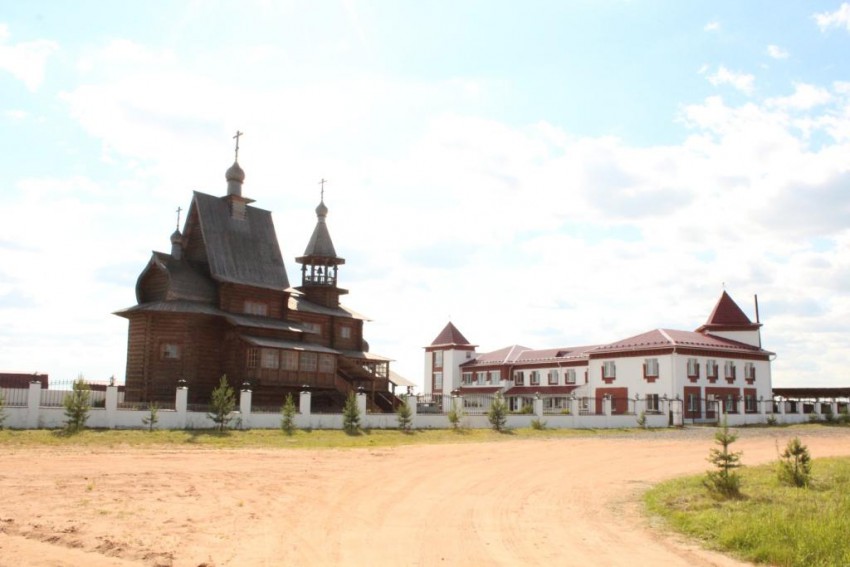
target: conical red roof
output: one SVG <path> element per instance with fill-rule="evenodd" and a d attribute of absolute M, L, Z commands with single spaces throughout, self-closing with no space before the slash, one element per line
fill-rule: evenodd
<path fill-rule="evenodd" d="M 455 345 L 472 346 L 471 344 L 453 324 L 450 321 L 429 346 Z"/>
<path fill-rule="evenodd" d="M 750 329 L 759 327 L 760 324 L 752 322 L 743 311 L 724 290 L 721 296 L 705 324 L 697 330 L 700 331 L 708 329 L 727 328 L 733 328 Z"/>

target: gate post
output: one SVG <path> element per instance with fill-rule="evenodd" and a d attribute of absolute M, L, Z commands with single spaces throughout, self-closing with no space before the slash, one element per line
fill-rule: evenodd
<path fill-rule="evenodd" d="M 42 386 L 40 381 L 31 381 L 29 384 L 27 410 L 26 429 L 38 429 L 40 413 L 41 388 Z"/>
<path fill-rule="evenodd" d="M 240 403 L 239 407 L 240 411 L 241 429 L 250 429 L 250 423 L 252 400 L 252 391 L 247 383 L 244 383 L 240 393 Z"/>

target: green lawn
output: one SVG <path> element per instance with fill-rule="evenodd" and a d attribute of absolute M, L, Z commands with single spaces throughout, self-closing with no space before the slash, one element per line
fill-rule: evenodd
<path fill-rule="evenodd" d="M 663 517 L 668 525 L 676 530 L 703 541 L 709 547 L 727 552 L 749 561 L 785 566 L 850 566 L 850 457 L 814 460 L 812 486 L 806 490 L 782 485 L 777 479 L 776 464 L 741 469 L 743 499 L 723 500 L 713 497 L 702 484 L 703 476 L 678 479 L 659 485 L 646 492 L 645 501 L 650 513 Z"/>
<path fill-rule="evenodd" d="M 417 444 L 495 442 L 513 439 L 535 439 L 602 436 L 627 431 L 620 429 L 589 430 L 561 429 L 536 430 L 529 428 L 510 430 L 501 434 L 487 429 L 435 430 L 418 430 L 408 433 L 403 433 L 397 430 L 372 430 L 350 435 L 338 430 L 297 430 L 290 436 L 278 430 L 228 431 L 221 433 L 210 430 L 156 430 L 152 432 L 141 430 L 98 430 L 88 429 L 76 434 L 69 435 L 60 430 L 0 430 L 0 448 L 6 448 L 35 446 L 111 448 L 132 447 L 187 447 L 236 449 L 243 448 L 347 448 L 408 445 Z"/>

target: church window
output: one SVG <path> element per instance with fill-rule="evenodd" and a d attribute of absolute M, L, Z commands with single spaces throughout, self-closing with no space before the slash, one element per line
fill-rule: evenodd
<path fill-rule="evenodd" d="M 279 366 L 279 354 L 277 349 L 264 348 L 262 351 L 262 368 L 269 369 L 277 369 Z"/>
<path fill-rule="evenodd" d="M 306 331 L 309 333 L 321 335 L 321 325 L 317 323 L 305 322 L 303 325 Z"/>
<path fill-rule="evenodd" d="M 322 373 L 333 373 L 335 370 L 335 359 L 333 355 L 327 354 L 323 354 L 319 356 L 319 371 Z"/>
<path fill-rule="evenodd" d="M 281 369 L 288 371 L 297 371 L 299 366 L 298 357 L 298 352 L 285 350 L 281 352 Z"/>
<path fill-rule="evenodd" d="M 161 360 L 176 360 L 180 359 L 180 346 L 175 343 L 163 343 L 161 346 Z"/>
<path fill-rule="evenodd" d="M 340 337 L 344 339 L 350 339 L 351 337 L 351 327 L 347 326 L 342 326 L 340 330 Z"/>
<path fill-rule="evenodd" d="M 259 365 L 260 353 L 259 349 L 255 348 L 249 348 L 247 351 L 246 367 L 250 369 L 257 368 Z"/>
<path fill-rule="evenodd" d="M 243 308 L 244 313 L 252 315 L 264 316 L 268 316 L 268 306 L 266 303 L 255 301 L 249 300 L 245 300 Z"/>
<path fill-rule="evenodd" d="M 305 352 L 300 353 L 300 371 L 316 371 L 317 367 L 317 354 L 313 352 Z"/>

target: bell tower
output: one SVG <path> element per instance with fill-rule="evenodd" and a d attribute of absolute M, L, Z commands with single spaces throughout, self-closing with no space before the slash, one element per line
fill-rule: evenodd
<path fill-rule="evenodd" d="M 344 258 L 338 257 L 336 253 L 327 227 L 326 220 L 328 209 L 323 200 L 323 188 L 322 197 L 316 209 L 317 223 L 303 255 L 294 260 L 301 265 L 302 281 L 298 289 L 305 294 L 307 300 L 327 307 L 335 308 L 339 306 L 339 296 L 349 292 L 338 287 L 338 267 L 346 262 Z"/>

